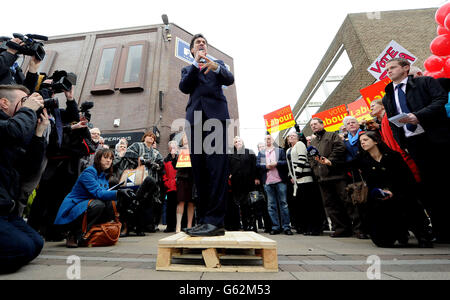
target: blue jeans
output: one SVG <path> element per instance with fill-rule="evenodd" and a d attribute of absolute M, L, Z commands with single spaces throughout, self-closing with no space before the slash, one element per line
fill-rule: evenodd
<path fill-rule="evenodd" d="M 286 193 L 287 195 L 287 187 L 285 183 L 281 182 L 280 183 L 264 185 L 264 188 L 267 194 L 268 200 L 268 210 L 272 223 L 272 230 L 280 231 L 280 222 L 283 231 L 290 230 L 290 220 L 289 211 L 288 207 Z M 279 221 L 278 215 L 282 216 L 281 217 L 281 221 Z M 280 213 L 279 215 L 278 205 L 280 209 Z"/>
<path fill-rule="evenodd" d="M 38 256 L 42 249 L 44 244 L 44 242 L 40 235 L 28 225 L 24 221 L 22 218 L 15 215 L 9 215 L 7 216 L 0 216 L 0 273 L 9 273 L 14 272 L 31 261 Z"/>

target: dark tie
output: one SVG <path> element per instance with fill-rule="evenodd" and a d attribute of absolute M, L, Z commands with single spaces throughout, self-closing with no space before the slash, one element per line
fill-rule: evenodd
<path fill-rule="evenodd" d="M 405 83 L 400 83 L 397 87 L 399 103 L 401 108 L 402 112 L 408 114 L 410 113 L 410 111 L 407 105 L 407 101 L 405 92 L 403 92 L 402 87 L 404 84 Z M 413 132 L 417 129 L 417 125 L 410 124 L 406 124 L 406 128 L 410 131 Z"/>

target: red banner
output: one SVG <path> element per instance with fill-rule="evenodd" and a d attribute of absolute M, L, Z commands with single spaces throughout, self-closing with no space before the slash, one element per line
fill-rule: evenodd
<path fill-rule="evenodd" d="M 371 102 L 376 99 L 381 99 L 384 97 L 385 93 L 385 88 L 392 80 L 388 78 L 386 78 L 382 80 L 364 88 L 359 91 L 367 104 L 369 108 L 370 106 Z"/>
<path fill-rule="evenodd" d="M 272 134 L 272 133 L 296 126 L 292 111 L 290 105 L 287 106 L 282 108 L 268 114 L 264 115 L 267 131 Z"/>
<path fill-rule="evenodd" d="M 370 110 L 365 100 L 361 98 L 361 99 L 358 100 L 348 104 L 348 110 L 350 115 L 355 117 L 358 121 L 362 121 L 360 120 L 364 119 L 368 120 L 373 118 L 370 115 Z"/>
<path fill-rule="evenodd" d="M 319 118 L 324 121 L 324 126 L 325 130 L 331 132 L 338 131 L 343 124 L 342 122 L 343 120 L 348 114 L 345 104 L 342 105 L 337 107 L 335 107 L 326 111 L 320 112 L 312 116 L 312 118 L 318 117 Z"/>

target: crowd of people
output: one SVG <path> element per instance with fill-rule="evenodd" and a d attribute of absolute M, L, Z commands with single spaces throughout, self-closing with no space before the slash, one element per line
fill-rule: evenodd
<path fill-rule="evenodd" d="M 219 172 L 227 171 L 225 230 L 239 230 L 291 235 L 298 234 L 318 236 L 329 230 L 332 238 L 353 237 L 372 240 L 379 247 L 392 247 L 396 242 L 406 246 L 411 231 L 421 247 L 433 247 L 433 242 L 450 242 L 450 231 L 445 219 L 449 206 L 445 198 L 445 176 L 438 176 L 435 168 L 449 169 L 448 160 L 439 157 L 450 149 L 449 119 L 444 108 L 449 96 L 437 80 L 415 74 L 408 76 L 411 67 L 405 59 L 393 59 L 388 64 L 388 73 L 393 82 L 387 86 L 385 98 L 371 102 L 372 120 L 361 122 L 351 116 L 345 117 L 340 132 L 327 132 L 322 119 L 314 118 L 309 123 L 313 135 L 305 136 L 297 126 L 290 131 L 282 146 L 278 146 L 270 134 L 259 144 L 257 154 L 245 147 L 244 140 L 238 136 L 234 137 L 232 150 L 227 153 L 226 165 Z M 85 245 L 84 235 L 92 226 L 114 220 L 116 200 L 122 229 L 121 237 L 157 232 L 161 223 L 167 225 L 164 232 L 180 232 L 199 223 L 198 199 L 203 187 L 190 163 L 180 164 L 180 156 L 190 156 L 187 133 L 179 133 L 167 145 L 168 155 L 163 159 L 153 131 L 145 132 L 141 141 L 129 145 L 126 139 L 120 139 L 114 150 L 105 145 L 99 128 L 93 128 L 88 113 L 80 111 L 73 96 L 73 87 L 65 92 L 66 108 L 44 107 L 44 97 L 36 91 L 38 61 L 33 58 L 25 82 L 16 82 L 11 66 L 17 58 L 16 50 L 9 49 L 0 53 L 1 82 L 0 89 L 0 136 L 4 142 L 0 147 L 0 272 L 12 272 L 34 259 L 41 251 L 44 241 L 66 241 L 66 246 L 71 248 Z M 123 182 L 123 172 L 144 165 L 145 177 L 141 183 L 130 186 Z M 394 126 L 388 119 L 404 112 L 403 127 Z M 350 186 L 359 183 L 366 189 L 356 199 Z M 28 213 L 23 214 L 32 194 L 35 195 Z M 86 216 L 87 229 L 81 225 Z M 197 163 L 195 155 L 191 155 L 192 162 Z M 222 70 L 215 65 L 214 72 Z"/>

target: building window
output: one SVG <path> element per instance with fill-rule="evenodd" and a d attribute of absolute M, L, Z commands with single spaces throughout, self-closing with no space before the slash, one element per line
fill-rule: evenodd
<path fill-rule="evenodd" d="M 138 41 L 127 44 L 123 50 L 118 74 L 118 78 L 116 86 L 122 92 L 136 92 L 144 90 L 144 80 L 147 63 L 148 55 L 148 42 L 144 41 Z"/>
<path fill-rule="evenodd" d="M 105 46 L 100 50 L 101 56 L 100 61 L 98 65 L 93 86 L 91 89 L 91 94 L 110 94 L 114 93 L 115 83 L 117 71 L 121 49 L 121 45 L 111 45 L 109 46 Z"/>

